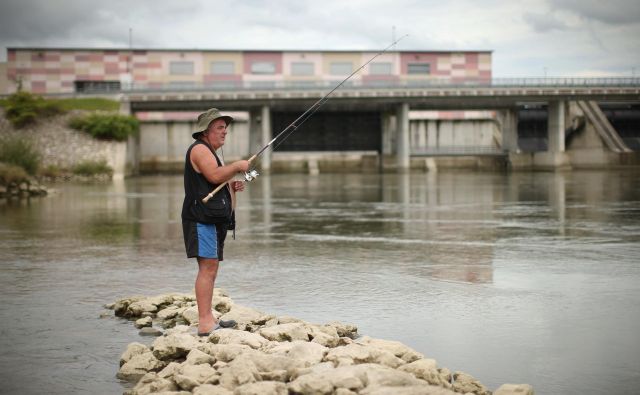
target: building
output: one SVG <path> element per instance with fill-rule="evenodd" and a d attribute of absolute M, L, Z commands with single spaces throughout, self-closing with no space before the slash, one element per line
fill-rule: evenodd
<path fill-rule="evenodd" d="M 7 48 L 6 83 L 5 93 L 13 93 L 20 83 L 24 90 L 40 94 L 105 92 L 134 89 L 205 90 L 248 88 L 297 87 L 335 85 L 375 55 L 375 51 L 285 50 L 259 51 L 255 50 L 120 49 L 98 48 L 15 48 Z M 441 80 L 455 83 L 467 81 L 491 81 L 491 51 L 390 51 L 379 56 L 348 82 L 354 86 L 370 86 L 420 84 Z"/>

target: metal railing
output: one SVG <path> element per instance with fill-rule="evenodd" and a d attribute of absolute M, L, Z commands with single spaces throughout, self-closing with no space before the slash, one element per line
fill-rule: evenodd
<path fill-rule="evenodd" d="M 506 151 L 500 148 L 492 146 L 440 146 L 436 147 L 415 147 L 411 149 L 411 155 L 414 156 L 502 156 L 507 154 Z"/>
<path fill-rule="evenodd" d="M 588 78 L 566 77 L 534 77 L 532 78 L 454 79 L 439 78 L 420 80 L 385 81 L 370 81 L 362 80 L 350 81 L 343 85 L 343 89 L 354 90 L 402 89 L 489 88 L 555 88 L 640 87 L 640 77 L 608 77 Z M 307 80 L 305 81 L 230 81 L 207 83 L 187 83 L 175 84 L 144 83 L 121 84 L 119 92 L 127 93 L 140 92 L 200 92 L 251 91 L 273 91 L 277 90 L 294 91 L 327 90 L 335 87 L 340 81 L 326 80 Z M 113 93 L 114 89 L 91 89 L 81 93 L 101 93 L 106 92 Z"/>

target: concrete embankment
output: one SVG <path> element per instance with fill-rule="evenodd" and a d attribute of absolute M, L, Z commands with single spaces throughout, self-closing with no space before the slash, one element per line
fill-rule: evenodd
<path fill-rule="evenodd" d="M 218 329 L 207 337 L 200 337 L 195 334 L 198 315 L 195 299 L 192 295 L 172 294 L 149 297 L 134 297 L 121 299 L 106 307 L 114 310 L 116 316 L 134 320 L 142 335 L 156 332 L 158 336 L 150 346 L 137 342 L 129 344 L 121 357 L 118 378 L 136 383 L 132 389 L 126 390 L 124 394 L 137 395 L 154 393 L 173 394 L 234 394 L 238 395 L 259 394 L 314 394 L 419 395 L 492 394 L 490 390 L 470 375 L 438 366 L 437 362 L 396 341 L 361 336 L 354 325 L 335 322 L 321 325 L 309 323 L 292 317 L 271 315 L 236 303 L 222 290 L 216 288 L 213 299 L 214 314 L 218 319 L 238 321 L 235 329 Z M 523 384 L 506 384 L 495 390 L 494 395 L 522 395 L 533 394 L 532 386 Z"/>

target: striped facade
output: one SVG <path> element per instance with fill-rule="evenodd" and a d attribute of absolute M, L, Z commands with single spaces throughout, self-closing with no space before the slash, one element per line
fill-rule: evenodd
<path fill-rule="evenodd" d="M 280 86 L 309 86 L 320 83 L 331 83 L 339 81 L 373 57 L 377 52 L 359 51 L 320 51 L 184 50 L 35 48 L 8 48 L 6 72 L 7 85 L 6 94 L 15 91 L 19 80 L 24 90 L 40 94 L 80 92 L 94 90 L 115 90 L 132 88 L 161 89 L 188 89 L 192 88 L 229 89 L 240 86 L 266 88 Z M 492 76 L 490 51 L 437 52 L 423 51 L 395 51 L 382 54 L 349 81 L 350 84 L 365 86 L 411 84 L 441 79 L 453 82 L 474 81 L 489 81 Z"/>

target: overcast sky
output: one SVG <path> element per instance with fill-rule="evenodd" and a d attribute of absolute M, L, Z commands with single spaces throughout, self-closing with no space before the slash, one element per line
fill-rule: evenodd
<path fill-rule="evenodd" d="M 128 47 L 131 28 L 134 48 L 226 49 L 333 49 L 378 50 L 391 43 L 395 25 L 395 38 L 408 34 L 396 47 L 400 50 L 492 50 L 494 77 L 572 76 L 640 76 L 640 0 L 532 0 L 528 1 L 468 0 L 315 0 L 234 0 L 228 1 L 202 0 L 0 0 L 0 61 L 6 61 L 6 47 Z"/>

